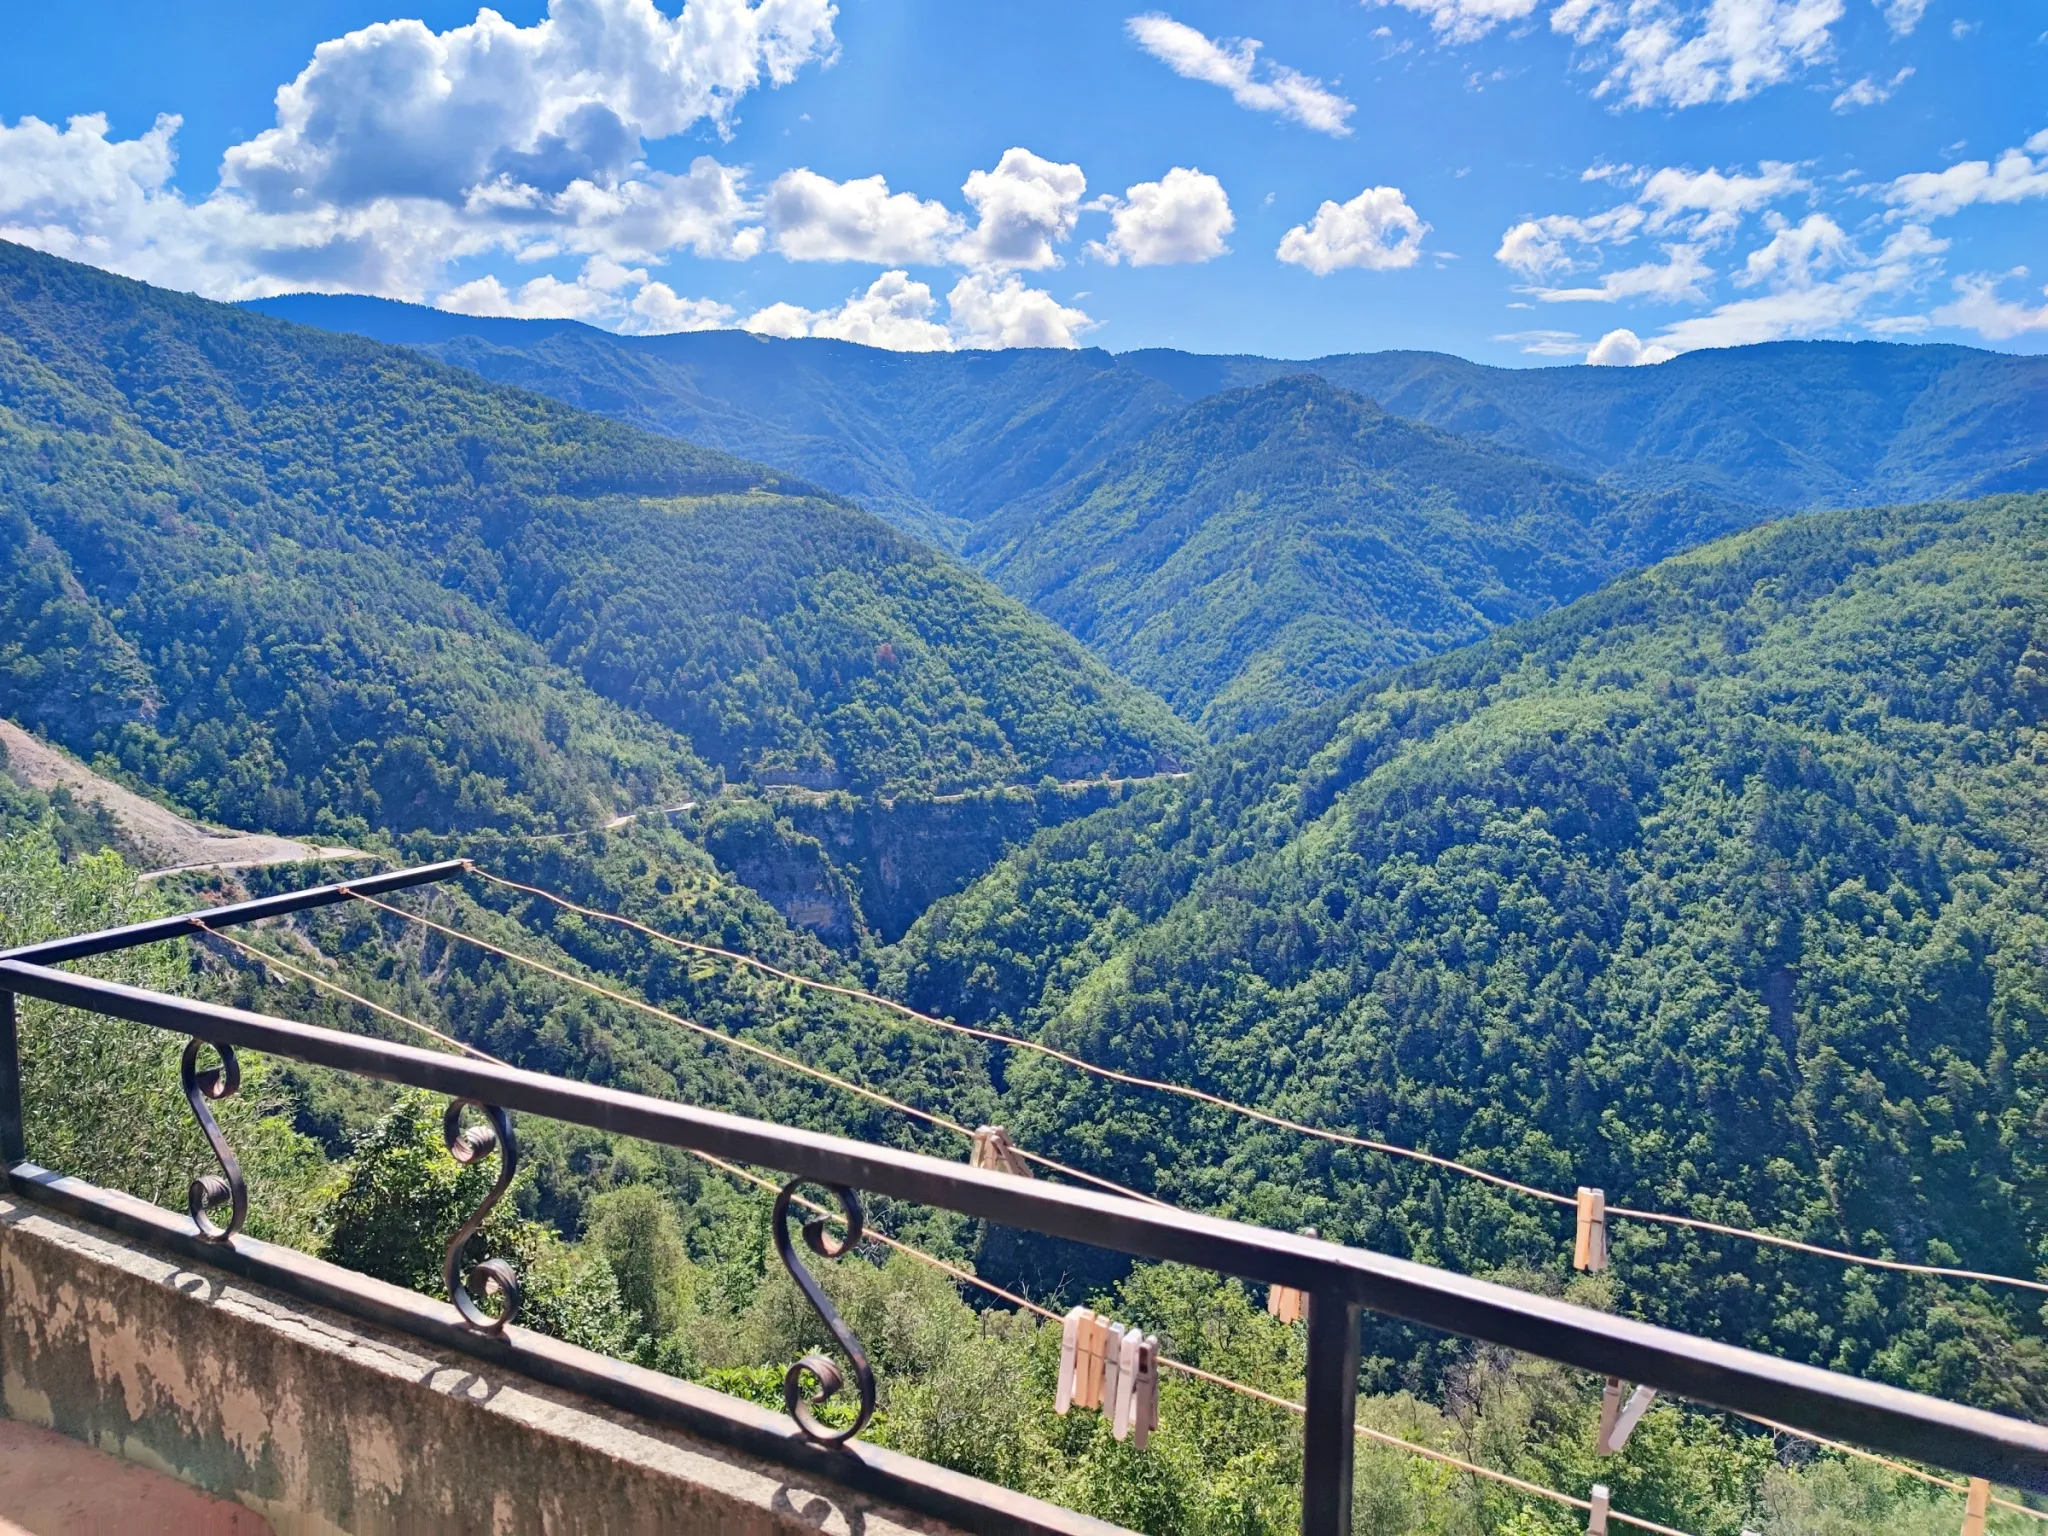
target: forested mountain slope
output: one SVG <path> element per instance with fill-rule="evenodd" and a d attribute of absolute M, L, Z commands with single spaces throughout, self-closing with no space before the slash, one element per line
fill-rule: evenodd
<path fill-rule="evenodd" d="M 1038 1036 L 1101 1063 L 1194 1085 L 1323 1125 L 1451 1155 L 1559 1191 L 1596 1184 L 1615 1202 L 1776 1230 L 1834 1247 L 2032 1277 L 2048 1271 L 2048 891 L 2048 495 L 1810 515 L 1726 539 L 1220 750 L 1192 779 L 1048 833 L 923 919 L 897 950 L 887 981 L 919 1006 Z M 1007 1072 L 1009 1126 L 1028 1145 L 1181 1200 L 1475 1270 L 1566 1263 L 1570 1217 L 1493 1189 L 1019 1060 Z M 2048 1351 L 2037 1309 L 2014 1292 L 1906 1280 L 1700 1233 L 1617 1221 L 1614 1272 L 1626 1309 L 1786 1354 L 2039 1416 L 2048 1412 Z"/>
<path fill-rule="evenodd" d="M 1307 371 L 1374 399 L 1395 414 L 1542 458 L 1573 472 L 1639 486 L 1685 485 L 1761 507 L 1790 509 L 2048 488 L 2048 360 L 1949 346 L 1799 341 L 1695 352 L 1654 368 L 1495 368 L 1435 353 L 1340 354 L 1304 362 L 1170 351 L 898 354 L 831 341 L 762 339 L 726 332 L 629 339 L 568 322 L 477 319 L 355 296 L 291 295 L 255 306 L 302 322 L 422 347 L 447 360 L 591 409 L 778 465 L 859 500 L 899 525 L 942 540 L 1087 471 L 1202 397 Z"/>
<path fill-rule="evenodd" d="M 290 325 L 0 244 L 0 710 L 88 757 L 105 751 L 203 816 L 284 832 L 352 818 L 393 829 L 572 822 L 723 776 L 938 789 L 1093 772 L 1146 773 L 1173 761 L 1190 737 L 1164 708 L 986 582 L 843 501 L 770 470 L 488 384 L 405 350 Z"/>
<path fill-rule="evenodd" d="M 1755 510 L 1694 493 L 1614 491 L 1527 457 L 1406 421 L 1311 374 L 1209 397 L 1037 505 L 1000 514 L 973 527 L 964 551 L 994 578 L 1217 735 L 1273 722 L 1388 665 L 1418 660 L 1580 596 L 1610 577 L 1755 520 Z"/>
<path fill-rule="evenodd" d="M 572 322 L 473 318 L 362 296 L 292 295 L 249 306 L 299 322 L 416 347 L 444 361 L 599 413 L 780 466 L 858 501 L 899 527 L 951 548 L 979 518 L 1095 463 L 1185 406 L 1167 385 L 1124 370 L 1102 350 L 1017 349 L 947 355 L 890 352 L 834 340 L 779 340 L 733 331 L 627 338 Z"/>

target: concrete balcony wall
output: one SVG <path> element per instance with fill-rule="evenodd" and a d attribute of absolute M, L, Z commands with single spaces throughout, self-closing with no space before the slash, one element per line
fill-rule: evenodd
<path fill-rule="evenodd" d="M 296 1300 L 220 1271 L 0 1193 L 0 1403 L 7 1417 L 54 1429 L 260 1512 L 279 1533 L 720 1531 L 932 1536 L 959 1529 L 662 1423 L 633 1416 L 487 1363 Z M 897 1467 L 923 1468 L 958 1498 L 986 1488 L 991 1518 L 968 1522 L 981 1530 L 1017 1530 L 1018 1496 L 896 1456 Z M 1114 1528 L 1039 1504 L 1025 1511 L 1028 1527 L 1083 1533 Z M 763 1410 L 694 1388 L 672 1387 L 716 1400 L 717 1411 L 774 1422 Z M 384 1286 L 411 1305 L 439 1307 Z"/>

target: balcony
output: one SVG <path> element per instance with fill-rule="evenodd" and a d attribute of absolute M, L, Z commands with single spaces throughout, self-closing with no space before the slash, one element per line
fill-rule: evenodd
<path fill-rule="evenodd" d="M 1152 1260 L 1171 1260 L 1303 1293 L 1309 1314 L 1301 1527 L 1316 1536 L 1349 1528 L 1361 1311 L 1378 1312 L 1796 1429 L 2033 1491 L 2048 1491 L 2048 1429 L 1353 1248 L 219 1006 L 74 975 L 57 964 L 190 932 L 176 917 L 0 954 L 0 1153 L 9 1189 L 0 1203 L 0 1368 L 8 1417 L 54 1428 L 255 1510 L 281 1531 L 684 1529 L 1047 1532 L 1108 1531 L 1103 1523 L 830 1431 L 809 1418 L 807 1403 L 841 1390 L 874 1403 L 864 1354 L 810 1278 L 788 1225 L 800 1184 L 831 1192 L 855 1235 L 865 1191 Z M 203 1110 L 242 1049 L 446 1095 L 448 1148 L 460 1159 L 498 1156 L 502 1192 L 515 1159 L 514 1111 L 782 1171 L 774 1233 L 781 1259 L 839 1341 L 851 1374 L 820 1356 L 792 1365 L 783 1415 L 509 1325 L 485 1303 L 517 1291 L 517 1275 L 490 1260 L 461 1273 L 456 1259 L 482 1212 L 449 1241 L 448 1299 L 431 1299 L 235 1232 L 244 1200 L 232 1154 Z M 34 1165 L 22 1140 L 13 997 L 19 993 L 188 1036 L 186 1094 L 222 1159 L 223 1175 L 196 1182 L 190 1215 L 179 1215 Z M 207 912 L 216 929 L 446 877 L 460 865 L 435 865 Z M 844 1249 L 813 1222 L 803 1240 L 828 1261 Z M 202 1045 L 222 1064 L 200 1071 Z"/>

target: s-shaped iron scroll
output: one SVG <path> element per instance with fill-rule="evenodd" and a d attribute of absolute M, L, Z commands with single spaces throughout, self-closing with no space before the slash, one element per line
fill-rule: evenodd
<path fill-rule="evenodd" d="M 181 1060 L 181 1081 L 189 1106 L 223 1171 L 192 1179 L 188 1192 L 188 1210 L 203 1241 L 226 1245 L 246 1221 L 248 1190 L 238 1161 L 210 1111 L 209 1102 L 219 1102 L 238 1092 L 241 1078 L 238 1059 L 232 1045 L 213 1045 L 221 1065 L 200 1070 L 197 1061 L 204 1042 L 196 1037 L 189 1041 Z M 215 1225 L 208 1213 L 224 1206 L 231 1209 L 226 1227 Z"/>
<path fill-rule="evenodd" d="M 505 1259 L 488 1258 L 462 1273 L 462 1252 L 513 1181 L 517 1168 L 517 1147 L 507 1112 L 474 1099 L 459 1098 L 452 1101 L 444 1114 L 443 1141 L 454 1160 L 467 1168 L 495 1149 L 501 1158 L 498 1176 L 488 1195 L 448 1243 L 444 1265 L 444 1280 L 448 1293 L 465 1322 L 479 1331 L 496 1334 L 517 1318 L 524 1295 L 516 1269 Z M 465 1107 L 476 1107 L 488 1122 L 464 1128 L 460 1120 Z M 501 1297 L 504 1305 L 496 1317 L 485 1311 L 479 1303 L 493 1293 Z"/>
<path fill-rule="evenodd" d="M 877 1398 L 874 1375 L 858 1338 L 844 1323 L 816 1281 L 797 1257 L 789 1230 L 788 1219 L 792 1198 L 804 1181 L 794 1179 L 780 1190 L 774 1205 L 771 1230 L 779 1258 L 852 1365 L 859 1396 L 859 1411 L 852 1425 L 842 1430 L 829 1430 L 812 1416 L 812 1406 L 822 1407 L 845 1383 L 837 1363 L 822 1354 L 807 1355 L 788 1368 L 784 1382 L 784 1405 L 804 1435 L 817 1445 L 839 1446 L 857 1435 L 873 1415 Z M 830 1185 L 845 1217 L 846 1235 L 836 1242 L 826 1233 L 826 1217 L 812 1216 L 801 1227 L 806 1245 L 820 1257 L 837 1258 L 851 1251 L 863 1235 L 863 1213 L 858 1197 L 851 1188 Z M 806 1400 L 802 1379 L 807 1372 L 817 1381 L 818 1391 Z"/>

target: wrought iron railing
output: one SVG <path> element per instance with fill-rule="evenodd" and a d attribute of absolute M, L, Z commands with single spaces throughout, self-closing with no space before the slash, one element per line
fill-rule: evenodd
<path fill-rule="evenodd" d="M 778 1252 L 853 1364 L 862 1424 L 874 1407 L 874 1379 L 859 1345 L 798 1259 L 788 1228 L 792 1192 L 804 1182 L 832 1190 L 849 1232 L 835 1243 L 820 1220 L 805 1224 L 804 1239 L 815 1253 L 834 1258 L 859 1236 L 863 1190 L 1155 1261 L 1173 1261 L 1309 1294 L 1302 1531 L 1317 1536 L 1348 1530 L 1362 1309 L 1657 1388 L 1659 1392 L 2036 1492 L 2048 1492 L 2048 1428 L 1641 1323 L 1381 1254 L 1083 1189 L 995 1173 L 938 1159 L 53 970 L 60 963 L 194 933 L 188 917 L 173 917 L 0 953 L 0 1159 L 15 1194 L 162 1237 L 165 1222 L 29 1162 L 23 1134 L 15 1011 L 16 993 L 186 1035 L 184 1090 L 223 1170 L 192 1182 L 185 1240 L 219 1264 L 298 1293 L 506 1361 L 505 1323 L 518 1311 L 519 1277 L 501 1258 L 461 1270 L 462 1252 L 517 1166 L 512 1110 L 779 1170 L 790 1176 L 772 1225 Z M 460 1324 L 374 1299 L 371 1282 L 237 1234 L 248 1204 L 240 1170 L 207 1107 L 237 1088 L 239 1047 L 449 1096 L 444 1141 L 460 1162 L 500 1157 L 492 1195 L 450 1238 L 445 1278 Z M 836 1364 L 819 1354 L 789 1367 L 785 1401 L 805 1440 L 798 1461 L 858 1486 L 920 1501 L 873 1451 L 820 1424 L 809 1409 L 845 1384 Z M 454 861 L 208 910 L 208 929 L 245 923 L 449 878 L 465 867 Z M 675 1396 L 654 1400 L 645 1386 L 577 1351 L 525 1348 L 517 1363 L 642 1411 L 678 1411 Z M 983 1530 L 1032 1526 L 997 1507 L 965 1512 Z M 929 1511 L 962 1518 L 958 1479 L 944 1498 L 921 1500 Z M 204 1047 L 219 1055 L 217 1068 L 199 1065 Z M 479 1110 L 482 1122 L 463 1128 L 463 1109 Z"/>

